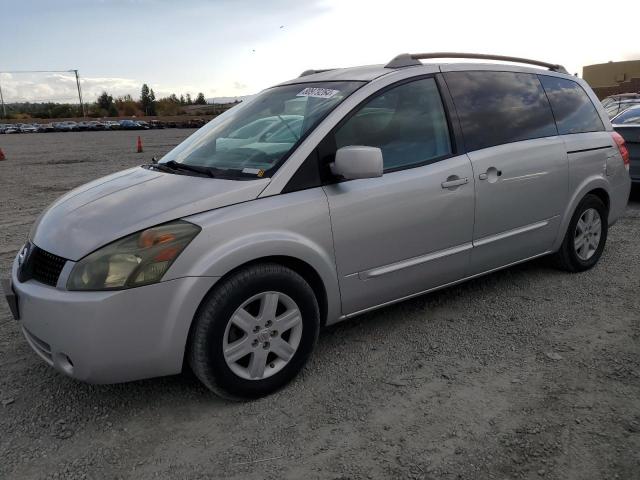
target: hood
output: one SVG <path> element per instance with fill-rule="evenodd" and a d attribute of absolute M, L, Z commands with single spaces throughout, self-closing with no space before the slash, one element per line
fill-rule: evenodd
<path fill-rule="evenodd" d="M 77 261 L 102 246 L 127 235 L 168 221 L 222 207 L 255 199 L 269 182 L 268 178 L 252 180 L 229 180 L 164 173 L 136 167 L 91 182 L 69 192 L 51 205 L 36 222 L 31 231 L 30 238 L 38 247 L 69 260 Z"/>

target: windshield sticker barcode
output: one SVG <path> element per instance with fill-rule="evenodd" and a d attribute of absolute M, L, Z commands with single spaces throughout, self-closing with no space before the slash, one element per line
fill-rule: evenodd
<path fill-rule="evenodd" d="M 297 96 L 301 96 L 319 98 L 330 98 L 340 92 L 337 90 L 322 88 L 307 87 L 297 94 Z"/>

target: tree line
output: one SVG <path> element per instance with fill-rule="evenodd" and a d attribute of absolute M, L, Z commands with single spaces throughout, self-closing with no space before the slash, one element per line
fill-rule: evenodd
<path fill-rule="evenodd" d="M 156 98 L 154 91 L 146 83 L 142 85 L 139 99 L 135 99 L 129 94 L 115 98 L 104 90 L 94 102 L 85 104 L 88 116 L 96 118 L 103 117 L 134 116 L 173 116 L 185 113 L 184 107 L 192 105 L 204 105 L 208 104 L 202 91 L 193 99 L 190 93 L 182 94 L 179 97 L 173 93 L 166 97 Z M 43 103 L 22 102 L 8 104 L 7 118 L 12 119 L 43 118 L 67 118 L 83 115 L 78 104 L 47 102 Z"/>
<path fill-rule="evenodd" d="M 173 93 L 169 96 L 157 99 L 153 90 L 145 82 L 142 86 L 139 100 L 134 100 L 129 94 L 115 99 L 105 91 L 99 96 L 95 104 L 95 108 L 99 110 L 100 116 L 134 116 L 178 115 L 185 112 L 181 107 L 192 105 L 206 105 L 207 102 L 203 93 L 198 93 L 194 101 L 190 93 L 182 94 L 178 97 Z"/>

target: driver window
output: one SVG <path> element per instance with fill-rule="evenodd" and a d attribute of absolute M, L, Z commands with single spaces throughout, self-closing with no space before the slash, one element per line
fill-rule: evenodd
<path fill-rule="evenodd" d="M 348 120 L 335 133 L 336 148 L 354 145 L 371 146 L 381 148 L 383 155 L 385 171 L 396 170 L 424 164 L 448 155 L 452 153 L 447 122 L 443 106 L 435 80 L 430 77 L 394 87 L 369 100 Z"/>

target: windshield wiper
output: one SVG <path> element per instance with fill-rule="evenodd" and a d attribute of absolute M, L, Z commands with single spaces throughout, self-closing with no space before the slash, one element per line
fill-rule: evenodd
<path fill-rule="evenodd" d="M 178 174 L 181 172 L 190 172 L 206 176 L 212 178 L 241 179 L 252 179 L 256 178 L 255 175 L 249 174 L 239 170 L 233 169 L 224 169 L 213 167 L 198 166 L 185 164 L 172 160 L 162 163 L 149 164 L 141 165 L 146 168 L 154 169 L 168 173 Z"/>
<path fill-rule="evenodd" d="M 167 167 L 163 164 L 153 163 L 149 164 L 145 164 L 141 165 L 143 167 L 149 169 L 153 169 L 168 173 L 175 173 L 175 172 L 172 168 Z"/>
<path fill-rule="evenodd" d="M 210 167 L 201 167 L 180 163 L 173 160 L 167 161 L 169 162 L 155 164 L 156 167 L 162 165 L 169 168 L 171 170 L 179 170 L 188 171 L 213 178 L 216 178 L 214 173 L 215 169 Z"/>

